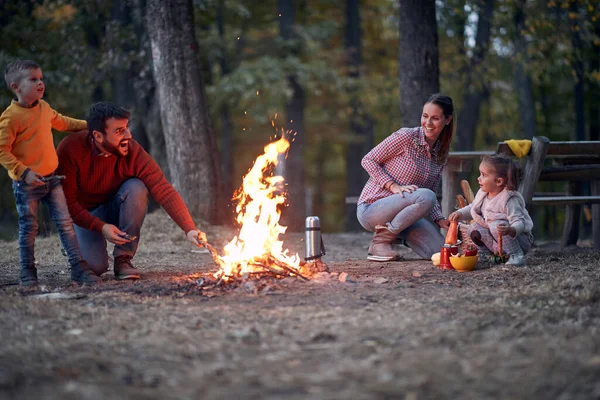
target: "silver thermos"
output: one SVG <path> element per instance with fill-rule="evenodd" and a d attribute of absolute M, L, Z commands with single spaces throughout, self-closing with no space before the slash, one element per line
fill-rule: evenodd
<path fill-rule="evenodd" d="M 312 261 L 320 258 L 327 253 L 326 252 L 322 239 L 320 223 L 319 217 L 315 216 L 308 216 L 305 221 L 305 261 Z"/>

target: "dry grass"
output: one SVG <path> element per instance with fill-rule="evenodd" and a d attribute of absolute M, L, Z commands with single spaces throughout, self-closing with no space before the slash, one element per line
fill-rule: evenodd
<path fill-rule="evenodd" d="M 115 282 L 108 272 L 101 288 L 71 287 L 65 260 L 60 254 L 56 237 L 37 240 L 41 288 L 27 292 L 12 284 L 18 272 L 18 250 L 15 242 L 3 242 L 0 258 L 0 336 L 0 398 L 92 399 L 295 398 L 409 399 L 432 398 L 537 398 L 582 399 L 600 398 L 600 254 L 589 249 L 571 249 L 561 253 L 548 246 L 535 249 L 526 268 L 494 267 L 468 273 L 444 272 L 420 260 L 378 264 L 362 260 L 370 237 L 366 234 L 324 235 L 332 272 L 348 272 L 357 283 L 339 283 L 333 275 L 305 283 L 292 279 L 265 281 L 217 290 L 197 286 L 193 275 L 215 270 L 207 254 L 192 253 L 182 234 L 161 211 L 148 215 L 136 263 L 146 275 L 140 282 Z M 233 233 L 213 226 L 208 230 L 210 242 L 220 248 Z M 288 244 L 296 251 L 302 251 L 301 235 L 290 235 Z M 62 293 L 63 299 L 42 298 L 40 293 Z M 375 284 L 378 277 L 387 277 L 387 283 Z M 410 251 L 401 249 L 410 260 Z"/>

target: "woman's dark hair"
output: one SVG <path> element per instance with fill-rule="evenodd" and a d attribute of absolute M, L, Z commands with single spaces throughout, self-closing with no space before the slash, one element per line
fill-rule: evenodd
<path fill-rule="evenodd" d="M 129 119 L 130 115 L 130 112 L 115 104 L 108 102 L 97 102 L 92 105 L 89 110 L 86 119 L 90 135 L 94 130 L 105 134 L 106 122 L 109 118 L 122 119 Z"/>
<path fill-rule="evenodd" d="M 443 129 L 438 138 L 440 142 L 440 147 L 435 160 L 438 164 L 442 164 L 446 161 L 450 147 L 450 144 L 454 133 L 455 125 L 455 121 L 453 101 L 451 97 L 437 93 L 431 95 L 425 104 L 431 103 L 437 105 L 442 109 L 443 113 L 446 118 L 452 117 L 451 121 Z"/>
<path fill-rule="evenodd" d="M 496 154 L 483 157 L 481 162 L 490 165 L 494 170 L 497 176 L 504 179 L 506 183 L 506 188 L 510 190 L 517 190 L 522 174 L 522 170 L 520 164 L 516 161 L 503 154 Z"/>

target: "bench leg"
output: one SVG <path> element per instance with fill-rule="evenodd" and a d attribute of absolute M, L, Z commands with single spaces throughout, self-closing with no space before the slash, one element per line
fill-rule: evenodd
<path fill-rule="evenodd" d="M 565 220 L 561 242 L 561 247 L 565 247 L 571 245 L 576 245 L 579 234 L 579 222 L 581 211 L 581 205 L 577 204 L 578 205 L 567 205 L 565 211 Z M 572 182 L 567 185 L 567 194 L 576 196 L 581 195 L 581 184 Z"/>
<path fill-rule="evenodd" d="M 600 204 L 592 204 L 592 229 L 593 245 L 595 250 L 600 250 Z M 591 193 L 596 196 L 600 195 L 600 181 L 591 181 Z"/>

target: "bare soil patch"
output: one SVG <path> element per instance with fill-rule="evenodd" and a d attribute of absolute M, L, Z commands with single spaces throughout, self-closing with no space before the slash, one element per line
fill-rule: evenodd
<path fill-rule="evenodd" d="M 310 399 L 531 398 L 588 399 L 600 397 L 600 254 L 588 248 L 573 248 L 561 251 L 551 244 L 535 247 L 524 268 L 498 266 L 465 273 L 439 270 L 426 260 L 417 260 L 409 249 L 399 248 L 406 258 L 401 262 L 375 263 L 364 260 L 371 234 L 325 234 L 326 260 L 332 273 L 307 282 L 292 278 L 254 281 L 218 288 L 198 285 L 198 277 L 216 269 L 208 253 L 193 252 L 183 234 L 161 210 L 148 215 L 135 263 L 144 273 L 142 281 L 116 282 L 110 271 L 99 288 L 72 286 L 57 236 L 36 240 L 40 287 L 29 291 L 14 285 L 18 275 L 18 250 L 16 242 L 0 242 L 0 397 L 20 399 L 182 399 L 203 398 Z M 208 230 L 209 241 L 220 249 L 232 236 L 234 231 L 212 226 Z M 303 254 L 302 234 L 289 234 L 285 242 L 292 251 Z M 337 274 L 347 272 L 354 282 L 340 282 Z"/>

